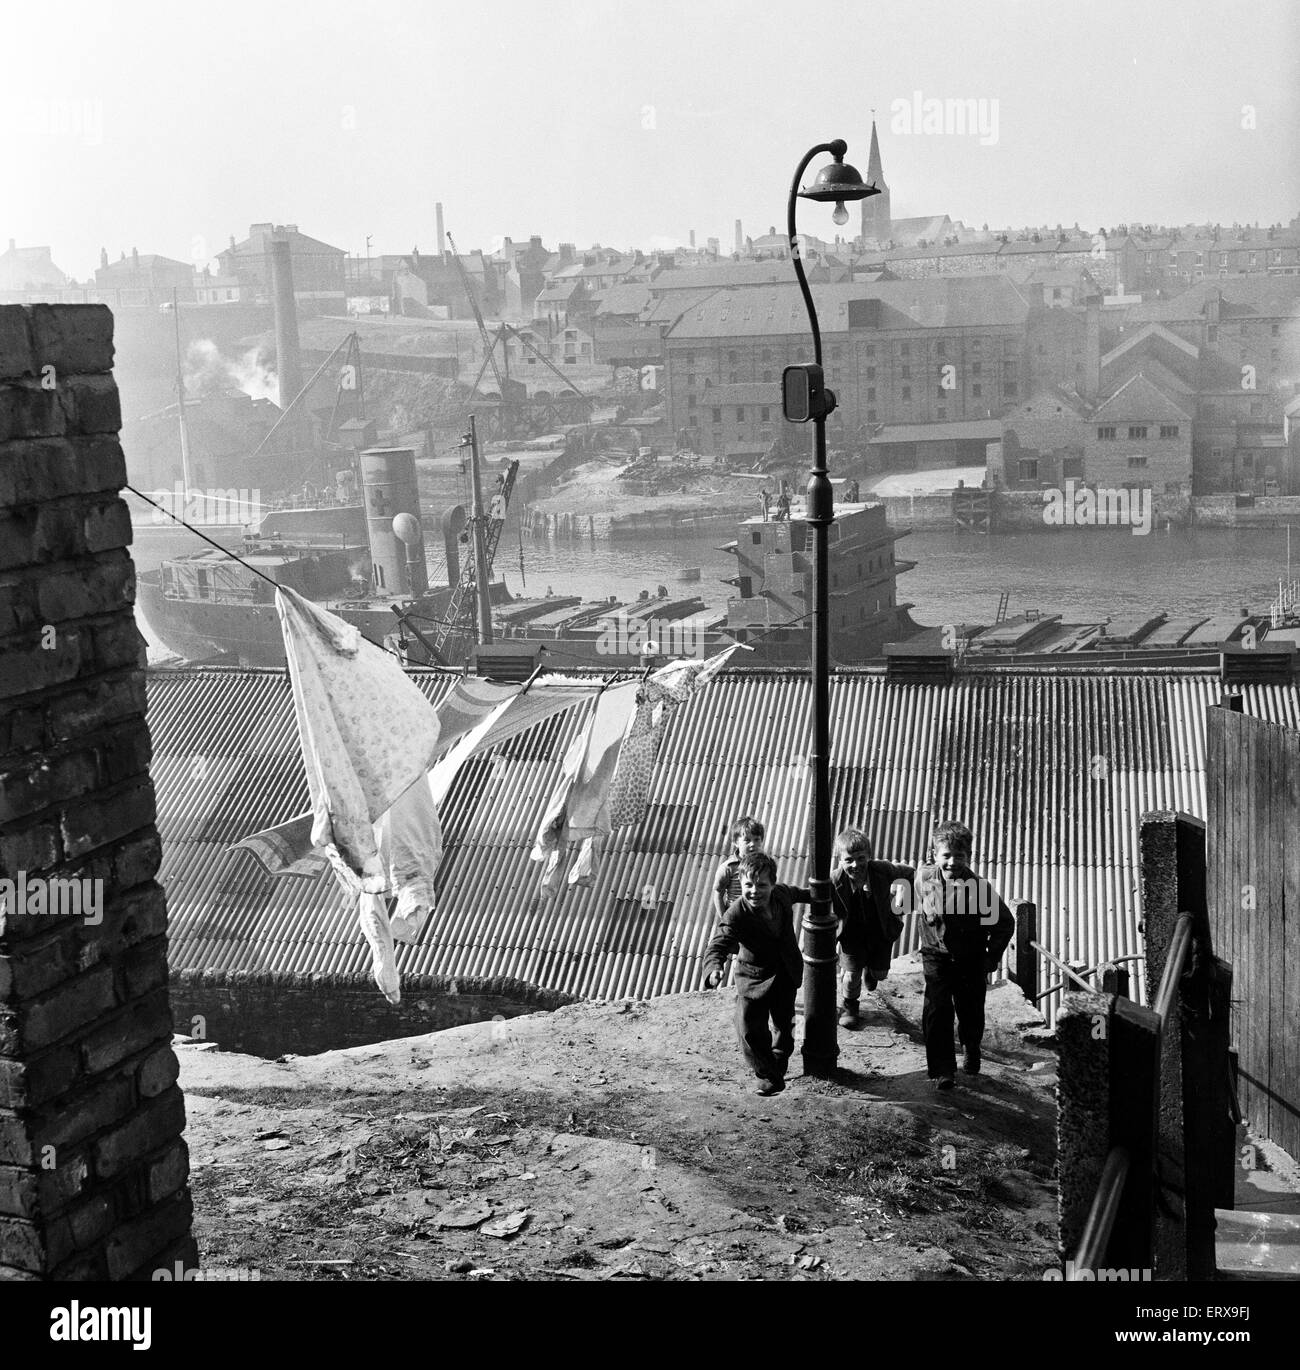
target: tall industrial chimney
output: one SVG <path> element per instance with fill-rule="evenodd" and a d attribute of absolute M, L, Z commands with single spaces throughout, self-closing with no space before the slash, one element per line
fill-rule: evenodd
<path fill-rule="evenodd" d="M 744 241 L 742 227 L 742 221 L 738 218 L 735 222 L 735 234 L 734 251 L 738 254 L 742 253 L 744 249 Z"/>
<path fill-rule="evenodd" d="M 292 273 L 289 237 L 283 229 L 275 229 L 269 239 L 272 294 L 275 324 L 279 402 L 282 411 L 295 399 L 302 388 L 301 358 L 296 305 Z"/>
<path fill-rule="evenodd" d="M 696 246 L 695 231 L 693 228 L 689 230 L 689 245 L 692 251 Z"/>
<path fill-rule="evenodd" d="M 446 249 L 443 210 L 443 205 L 439 201 L 436 205 L 436 245 L 439 259 L 445 259 Z"/>

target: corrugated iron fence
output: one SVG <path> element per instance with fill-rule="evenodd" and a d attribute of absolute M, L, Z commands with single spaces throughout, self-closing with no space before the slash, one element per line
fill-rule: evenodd
<path fill-rule="evenodd" d="M 834 821 L 866 829 L 881 857 L 914 863 L 923 858 L 930 825 L 938 818 L 960 817 L 975 831 L 975 866 L 1006 899 L 1035 902 L 1041 944 L 1062 959 L 1095 965 L 1142 952 L 1137 905 L 1137 821 L 1145 809 L 1174 809 L 1204 815 L 1204 716 L 1222 689 L 1213 673 L 1173 675 L 1135 670 L 1127 673 L 991 672 L 941 684 L 903 683 L 869 670 L 837 674 L 831 683 Z M 587 717 L 588 702 L 466 764 L 446 800 L 439 907 L 421 946 L 398 948 L 399 969 L 428 974 L 510 977 L 588 998 L 648 997 L 699 987 L 702 955 L 711 929 L 710 883 L 732 818 L 750 811 L 764 820 L 783 879 L 802 882 L 805 875 L 809 688 L 806 672 L 727 673 L 668 722 L 643 821 L 612 836 L 591 886 L 541 900 L 529 851 L 567 746 Z M 149 683 L 164 880 L 169 893 L 172 967 L 320 971 L 365 970 L 369 953 L 331 878 L 271 881 L 249 855 L 225 856 L 228 844 L 308 807 L 286 676 L 279 671 L 151 672 Z M 1300 699 L 1293 683 L 1245 686 L 1246 711 L 1294 727 L 1300 722 Z M 428 671 L 415 677 L 436 703 L 456 676 Z M 913 950 L 917 932 L 908 928 L 901 950 Z"/>

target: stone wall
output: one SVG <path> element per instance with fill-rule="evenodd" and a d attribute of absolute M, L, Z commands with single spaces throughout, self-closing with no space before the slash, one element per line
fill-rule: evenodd
<path fill-rule="evenodd" d="M 401 1005 L 393 1007 L 382 997 L 369 974 L 315 974 L 184 970 L 172 974 L 171 997 L 177 1030 L 199 1040 L 213 1041 L 225 1049 L 272 1058 L 285 1054 L 305 1055 L 423 1034 L 468 1023 L 552 1010 L 577 1001 L 571 996 L 500 976 L 485 980 L 423 975 L 403 977 Z"/>
<path fill-rule="evenodd" d="M 143 671 L 145 647 L 134 624 L 130 518 L 118 494 L 126 479 L 113 362 L 113 318 L 106 306 L 0 306 L 0 903 L 0 1278 L 142 1278 L 178 1260 L 195 1267 L 182 1097 L 170 1042 L 164 893 L 154 880 L 159 863 Z"/>

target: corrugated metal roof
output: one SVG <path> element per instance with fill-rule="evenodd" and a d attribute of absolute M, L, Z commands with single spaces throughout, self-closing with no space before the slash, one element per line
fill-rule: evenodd
<path fill-rule="evenodd" d="M 1039 906 L 1040 942 L 1057 956 L 1090 964 L 1139 952 L 1137 824 L 1143 811 L 1171 807 L 1204 816 L 1204 712 L 1223 692 L 1213 673 L 1044 671 L 963 674 L 950 684 L 905 683 L 868 670 L 838 674 L 832 682 L 832 809 L 838 824 L 864 827 L 882 857 L 916 863 L 935 817 L 960 817 L 976 834 L 975 865 L 1007 899 L 1028 898 Z M 441 813 L 447 850 L 439 875 L 440 904 L 419 946 L 397 949 L 401 971 L 469 976 L 513 976 L 541 986 L 592 997 L 649 997 L 696 987 L 712 920 L 709 883 L 734 816 L 753 811 L 768 824 L 768 846 L 787 881 L 805 877 L 809 684 L 802 672 L 727 673 L 671 718 L 666 730 L 643 823 L 613 835 L 592 885 L 548 902 L 537 897 L 538 868 L 527 856 L 565 751 L 592 707 L 586 701 L 464 765 Z M 173 967 L 363 972 L 369 951 L 331 876 L 271 880 L 248 854 L 224 855 L 229 843 L 308 807 L 287 682 L 283 671 L 190 671 L 149 673 L 150 718 Z M 1300 685 L 1241 685 L 1246 713 L 1300 729 Z M 452 687 L 455 674 L 412 673 L 434 703 Z M 913 950 L 916 931 L 908 927 L 901 950 Z"/>

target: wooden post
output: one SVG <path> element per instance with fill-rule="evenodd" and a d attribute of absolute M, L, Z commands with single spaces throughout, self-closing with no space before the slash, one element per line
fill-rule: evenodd
<path fill-rule="evenodd" d="M 1019 901 L 1013 906 L 1016 928 L 1014 979 L 1027 999 L 1032 1003 L 1036 1001 L 1039 992 L 1038 969 L 1038 954 L 1032 944 L 1037 940 L 1036 905 L 1030 901 Z"/>

